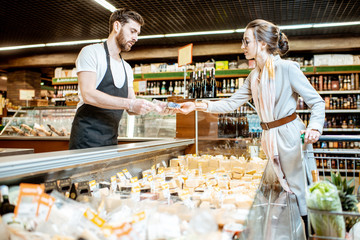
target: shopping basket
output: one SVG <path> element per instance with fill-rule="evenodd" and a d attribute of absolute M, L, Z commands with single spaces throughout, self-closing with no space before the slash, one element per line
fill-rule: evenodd
<path fill-rule="evenodd" d="M 316 148 L 311 151 L 306 150 L 308 157 L 314 157 L 316 162 L 320 180 L 330 180 L 331 176 L 331 172 L 336 173 L 340 173 L 341 177 L 349 181 L 352 179 L 351 185 L 355 187 L 354 191 L 355 197 L 359 187 L 360 161 L 360 149 L 338 149 L 340 148 L 328 149 Z M 316 236 L 311 227 L 312 225 L 310 216 L 313 214 L 322 219 L 326 218 L 333 219 L 337 216 L 343 218 L 349 231 L 349 226 L 352 226 L 358 222 L 360 222 L 360 213 L 343 211 L 341 212 L 316 210 L 308 207 L 308 233 L 309 239 L 319 240 L 322 239 L 352 239 L 350 240 L 360 239 L 360 235 L 353 231 L 349 232 L 347 232 L 345 238 L 342 238 L 330 236 Z M 324 136 L 320 137 L 319 141 L 326 142 L 333 142 L 337 141 L 339 142 L 360 141 L 360 136 L 345 136 L 343 135 L 339 136 L 333 135 L 335 136 Z"/>

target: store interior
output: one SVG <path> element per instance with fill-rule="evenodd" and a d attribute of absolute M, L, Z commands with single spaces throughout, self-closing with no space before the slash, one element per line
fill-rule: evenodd
<path fill-rule="evenodd" d="M 339 237 L 360 236 L 360 224 L 353 228 L 360 219 L 360 211 L 354 208 L 360 199 L 360 1 L 328 1 L 244 1 L 222 0 L 207 1 L 87 0 L 21 1 L 2 2 L 0 33 L 0 184 L 9 186 L 11 204 L 16 205 L 13 195 L 25 190 L 19 190 L 19 184 L 28 183 L 38 186 L 56 200 L 56 211 L 49 211 L 44 222 L 44 213 L 32 215 L 23 208 L 17 207 L 22 228 L 8 228 L 3 222 L 0 228 L 11 240 L 18 234 L 29 237 L 43 234 L 44 239 L 60 235 L 60 239 L 126 239 L 130 237 L 137 239 L 280 239 L 320 239 L 321 231 L 315 227 L 315 222 L 322 221 L 329 210 L 339 212 L 332 216 L 343 229 L 337 234 L 330 231 L 323 232 L 323 237 Z M 140 13 L 145 22 L 137 41 L 130 51 L 120 54 L 133 70 L 135 98 L 151 101 L 183 103 L 188 102 L 215 101 L 230 97 L 240 88 L 255 66 L 255 60 L 247 60 L 241 47 L 245 28 L 251 20 L 262 19 L 275 23 L 288 38 L 290 51 L 281 58 L 296 62 L 312 86 L 325 101 L 325 119 L 322 135 L 309 152 L 304 151 L 301 156 L 312 156 L 321 180 L 330 180 L 338 189 L 341 202 L 347 202 L 346 207 L 324 209 L 309 207 L 308 212 L 314 216 L 307 222 L 313 229 L 309 230 L 300 216 L 295 195 L 284 191 L 280 183 L 270 178 L 275 174 L 261 146 L 262 127 L 252 100 L 232 112 L 219 114 L 196 111 L 189 114 L 161 114 L 155 111 L 142 115 L 123 114 L 118 130 L 118 145 L 84 150 L 68 150 L 71 128 L 79 100 L 78 85 L 75 62 L 82 48 L 90 44 L 103 43 L 109 35 L 109 17 L 114 9 L 123 7 Z M 312 111 L 300 96 L 296 112 L 307 127 Z M 192 43 L 191 62 L 179 66 L 179 49 Z M 75 211 L 79 202 L 77 213 L 85 216 L 76 223 L 60 211 Z M 64 233 L 56 232 L 57 217 L 69 222 Z M 96 219 L 104 221 L 108 228 L 98 224 L 88 225 Z M 199 84 L 199 94 L 190 88 L 192 83 Z M 204 86 L 215 87 L 203 93 Z M 77 230 L 71 228 L 71 223 L 80 226 Z M 53 226 L 52 230 L 44 231 L 47 226 Z M 157 228 L 153 221 L 160 221 Z M 61 209 L 62 204 L 68 207 Z"/>

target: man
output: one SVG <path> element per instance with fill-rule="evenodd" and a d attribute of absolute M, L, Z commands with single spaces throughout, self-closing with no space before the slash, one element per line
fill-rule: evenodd
<path fill-rule="evenodd" d="M 70 140 L 69 149 L 77 149 L 113 145 L 117 145 L 118 128 L 124 109 L 131 114 L 146 114 L 154 108 L 154 104 L 145 100 L 135 99 L 135 94 L 133 88 L 133 72 L 129 64 L 124 61 L 121 56 L 122 51 L 130 51 L 132 46 L 137 42 L 141 27 L 144 23 L 143 18 L 138 13 L 124 9 L 117 9 L 110 17 L 109 23 L 110 31 L 107 41 L 102 44 L 94 44 L 84 47 L 81 51 L 76 61 L 76 66 L 78 78 L 80 102 L 72 125 Z"/>

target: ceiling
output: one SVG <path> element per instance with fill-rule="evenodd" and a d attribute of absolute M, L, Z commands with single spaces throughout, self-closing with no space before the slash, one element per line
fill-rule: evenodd
<path fill-rule="evenodd" d="M 142 29 L 141 35 L 146 35 L 187 32 L 220 30 L 244 28 L 250 21 L 259 18 L 265 19 L 281 25 L 356 21 L 360 21 L 360 0 L 317 0 L 311 1 L 289 0 L 285 1 L 277 0 L 244 1 L 234 0 L 108 0 L 114 7 L 127 7 L 140 13 L 145 18 L 145 25 Z M 111 12 L 92 0 L 0 0 L 0 47 L 45 43 L 106 38 L 108 34 L 108 20 Z M 228 41 L 241 39 L 242 33 L 235 33 L 223 35 L 214 35 L 173 38 L 141 40 L 133 47 L 151 45 L 175 45 L 192 42 L 217 41 Z M 300 36 L 304 37 L 321 36 L 360 36 L 360 25 L 355 26 L 283 31 L 290 37 Z M 0 51 L 0 59 L 29 54 L 41 54 L 54 52 L 79 51 L 82 46 L 48 47 L 34 49 L 6 51 Z"/>

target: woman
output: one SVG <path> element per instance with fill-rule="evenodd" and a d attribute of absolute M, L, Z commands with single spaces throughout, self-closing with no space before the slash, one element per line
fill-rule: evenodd
<path fill-rule="evenodd" d="M 319 138 L 322 132 L 325 115 L 325 104 L 323 100 L 309 82 L 300 69 L 297 63 L 281 59 L 280 55 L 286 54 L 289 49 L 287 36 L 276 26 L 264 20 L 254 20 L 247 25 L 242 42 L 242 46 L 246 59 L 255 59 L 256 67 L 249 75 L 241 88 L 230 98 L 214 102 L 189 102 L 181 104 L 181 109 L 176 112 L 187 114 L 193 110 L 197 110 L 215 113 L 221 113 L 233 111 L 253 97 L 257 112 L 262 122 L 263 133 L 262 138 L 262 148 L 273 166 L 280 183 L 285 190 L 296 195 L 301 215 L 306 217 L 307 211 L 305 200 L 305 188 L 306 180 L 303 173 L 303 167 L 301 159 L 301 133 L 305 133 L 305 140 L 306 148 L 311 150 L 313 145 Z M 311 117 L 307 129 L 300 118 L 295 113 L 299 95 L 311 109 Z M 307 168 L 308 179 L 311 183 L 311 170 L 316 169 L 315 159 L 305 156 Z"/>

